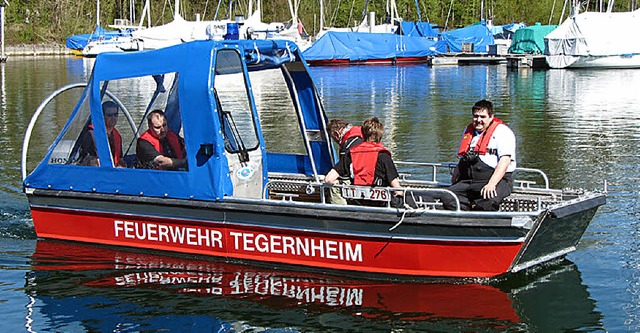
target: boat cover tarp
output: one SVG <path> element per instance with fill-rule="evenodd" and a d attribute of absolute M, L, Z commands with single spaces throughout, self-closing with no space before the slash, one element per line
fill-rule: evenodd
<path fill-rule="evenodd" d="M 178 15 L 170 22 L 166 24 L 146 29 L 135 30 L 132 35 L 135 39 L 142 40 L 144 49 L 156 49 L 194 40 L 205 40 L 209 39 L 207 32 L 207 28 L 211 25 L 212 21 L 188 21 Z"/>
<path fill-rule="evenodd" d="M 163 73 L 178 73 L 180 80 L 178 88 L 188 162 L 188 171 L 164 171 L 113 167 L 109 162 L 96 167 L 88 167 L 70 164 L 49 164 L 54 148 L 62 139 L 67 129 L 81 108 L 82 98 L 70 115 L 69 120 L 43 160 L 24 181 L 25 185 L 34 188 L 44 188 L 85 192 L 119 193 L 123 194 L 178 198 L 191 198 L 199 200 L 221 200 L 225 196 L 232 195 L 233 191 L 221 128 L 212 87 L 216 73 L 225 73 L 224 63 L 212 70 L 211 64 L 215 63 L 215 49 L 222 48 L 238 50 L 251 70 L 276 68 L 293 60 L 298 61 L 290 70 L 292 83 L 288 89 L 294 89 L 298 97 L 305 128 L 309 131 L 323 131 L 326 117 L 316 98 L 316 91 L 307 68 L 296 45 L 289 41 L 258 40 L 220 41 L 195 41 L 157 50 L 126 53 L 101 53 L 97 57 L 91 78 L 85 91 L 90 101 L 92 121 L 94 125 L 97 151 L 99 160 L 111 160 L 101 105 L 101 82 L 126 78 L 141 77 Z M 302 173 L 311 174 L 310 166 L 313 162 L 319 173 L 323 174 L 329 171 L 333 164 L 329 146 L 323 141 L 310 142 L 314 159 L 312 163 L 308 155 L 282 155 L 283 159 L 290 161 L 298 160 L 300 165 L 297 170 Z M 201 155 L 201 143 L 211 144 L 213 149 L 210 155 Z M 278 166 L 268 166 L 262 169 L 264 182 L 268 180 L 268 171 L 277 171 Z M 262 148 L 263 160 L 268 162 L 266 150 Z M 257 110 L 252 108 L 253 118 L 258 119 Z M 260 145 L 264 148 L 264 139 L 259 134 Z"/>
<path fill-rule="evenodd" d="M 92 40 L 100 38 L 104 40 L 108 40 L 117 37 L 125 36 L 129 36 L 132 34 L 128 31 L 114 31 L 106 30 L 98 24 L 95 29 L 92 33 L 88 34 L 84 34 L 74 35 L 66 38 L 66 47 L 70 49 L 77 50 L 83 50 L 86 46 L 90 40 Z"/>
<path fill-rule="evenodd" d="M 495 26 L 491 25 L 489 29 L 496 39 L 512 39 L 513 35 L 518 29 L 526 27 L 526 23 L 510 23 L 510 24 Z"/>
<path fill-rule="evenodd" d="M 480 22 L 480 23 L 462 28 L 444 32 L 440 34 L 446 42 L 450 52 L 462 52 L 462 44 L 474 44 L 474 52 L 479 53 L 488 53 L 488 46 L 494 44 L 494 38 L 492 33 L 487 27 L 485 22 Z"/>
<path fill-rule="evenodd" d="M 325 34 L 303 53 L 306 60 L 312 61 L 317 60 L 342 60 L 359 61 L 381 59 L 393 59 L 401 57 L 423 57 L 430 56 L 446 52 L 444 44 L 422 37 L 411 37 L 393 34 L 377 33 L 339 32 L 330 31 Z"/>
<path fill-rule="evenodd" d="M 511 47 L 509 48 L 509 52 L 515 54 L 545 54 L 545 48 L 544 37 L 558 27 L 557 25 L 541 25 L 540 23 L 536 23 L 536 25 L 527 27 L 521 28 L 516 31 L 512 40 Z"/>
<path fill-rule="evenodd" d="M 437 37 L 439 33 L 439 29 L 434 29 L 432 24 L 428 22 L 418 22 L 402 21 L 401 26 L 402 35 L 414 37 Z"/>
<path fill-rule="evenodd" d="M 581 57 L 593 56 L 598 57 L 622 55 L 627 56 L 640 54 L 640 9 L 630 12 L 584 12 L 570 17 L 556 29 L 545 37 L 548 52 L 547 61 L 551 67 L 560 68 L 566 67 Z"/>

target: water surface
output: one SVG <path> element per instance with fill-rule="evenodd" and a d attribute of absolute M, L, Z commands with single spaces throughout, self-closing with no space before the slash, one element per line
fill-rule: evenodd
<path fill-rule="evenodd" d="M 373 281 L 218 261 L 207 258 L 192 257 L 36 240 L 26 199 L 21 191 L 20 156 L 24 132 L 35 109 L 47 95 L 66 84 L 86 81 L 93 60 L 58 57 L 33 59 L 14 57 L 0 68 L 0 170 L 0 310 L 2 331 L 75 332 L 104 331 L 136 332 L 141 331 L 313 331 L 535 331 L 540 332 L 587 331 L 640 331 L 640 301 L 639 190 L 640 106 L 640 70 L 509 70 L 502 66 L 468 66 L 431 68 L 427 66 L 377 66 L 312 68 L 328 117 L 342 116 L 355 123 L 375 115 L 387 125 L 383 142 L 393 151 L 394 160 L 452 162 L 462 130 L 470 120 L 470 106 L 482 97 L 495 101 L 497 116 L 507 122 L 517 136 L 518 165 L 546 170 L 554 188 L 602 188 L 606 179 L 609 192 L 607 205 L 599 210 L 576 250 L 564 259 L 510 277 L 488 280 L 439 280 L 423 282 Z M 55 112 L 40 119 L 32 145 L 50 143 L 66 120 L 55 116 Z M 265 132 L 274 143 L 287 137 L 286 130 L 270 124 Z M 260 103 L 281 103 L 278 93 L 263 90 L 269 85 L 263 83 Z"/>

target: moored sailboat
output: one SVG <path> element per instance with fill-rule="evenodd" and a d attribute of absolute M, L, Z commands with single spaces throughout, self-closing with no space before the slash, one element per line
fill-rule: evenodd
<path fill-rule="evenodd" d="M 556 29 L 545 36 L 546 52 L 546 60 L 551 68 L 640 68 L 640 37 L 634 33 L 623 33 L 637 31 L 640 27 L 640 9 L 629 12 L 611 12 L 612 0 L 608 10 L 604 12 L 578 12 L 578 3 L 574 4 L 574 13 Z"/>

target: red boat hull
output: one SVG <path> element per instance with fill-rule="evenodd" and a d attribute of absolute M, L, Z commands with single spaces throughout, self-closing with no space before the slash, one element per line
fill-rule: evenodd
<path fill-rule="evenodd" d="M 325 66 L 348 65 L 388 65 L 403 64 L 420 63 L 424 63 L 428 62 L 428 57 L 400 57 L 398 58 L 376 59 L 357 60 L 341 59 L 313 60 L 307 61 L 310 65 L 315 66 Z"/>
<path fill-rule="evenodd" d="M 179 252 L 248 260 L 307 266 L 332 270 L 354 271 L 368 273 L 417 276 L 490 277 L 507 272 L 522 246 L 523 241 L 451 240 L 418 240 L 346 235 L 298 230 L 280 229 L 229 222 L 207 221 L 92 212 L 41 207 L 31 207 L 36 232 L 39 237 Z"/>

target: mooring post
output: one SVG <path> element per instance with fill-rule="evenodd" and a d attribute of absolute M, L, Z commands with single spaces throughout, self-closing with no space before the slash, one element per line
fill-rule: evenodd
<path fill-rule="evenodd" d="M 2 0 L 4 1 L 0 1 L 0 63 L 2 63 L 6 62 L 7 58 L 5 54 L 5 5 L 8 5 L 7 0 Z"/>

